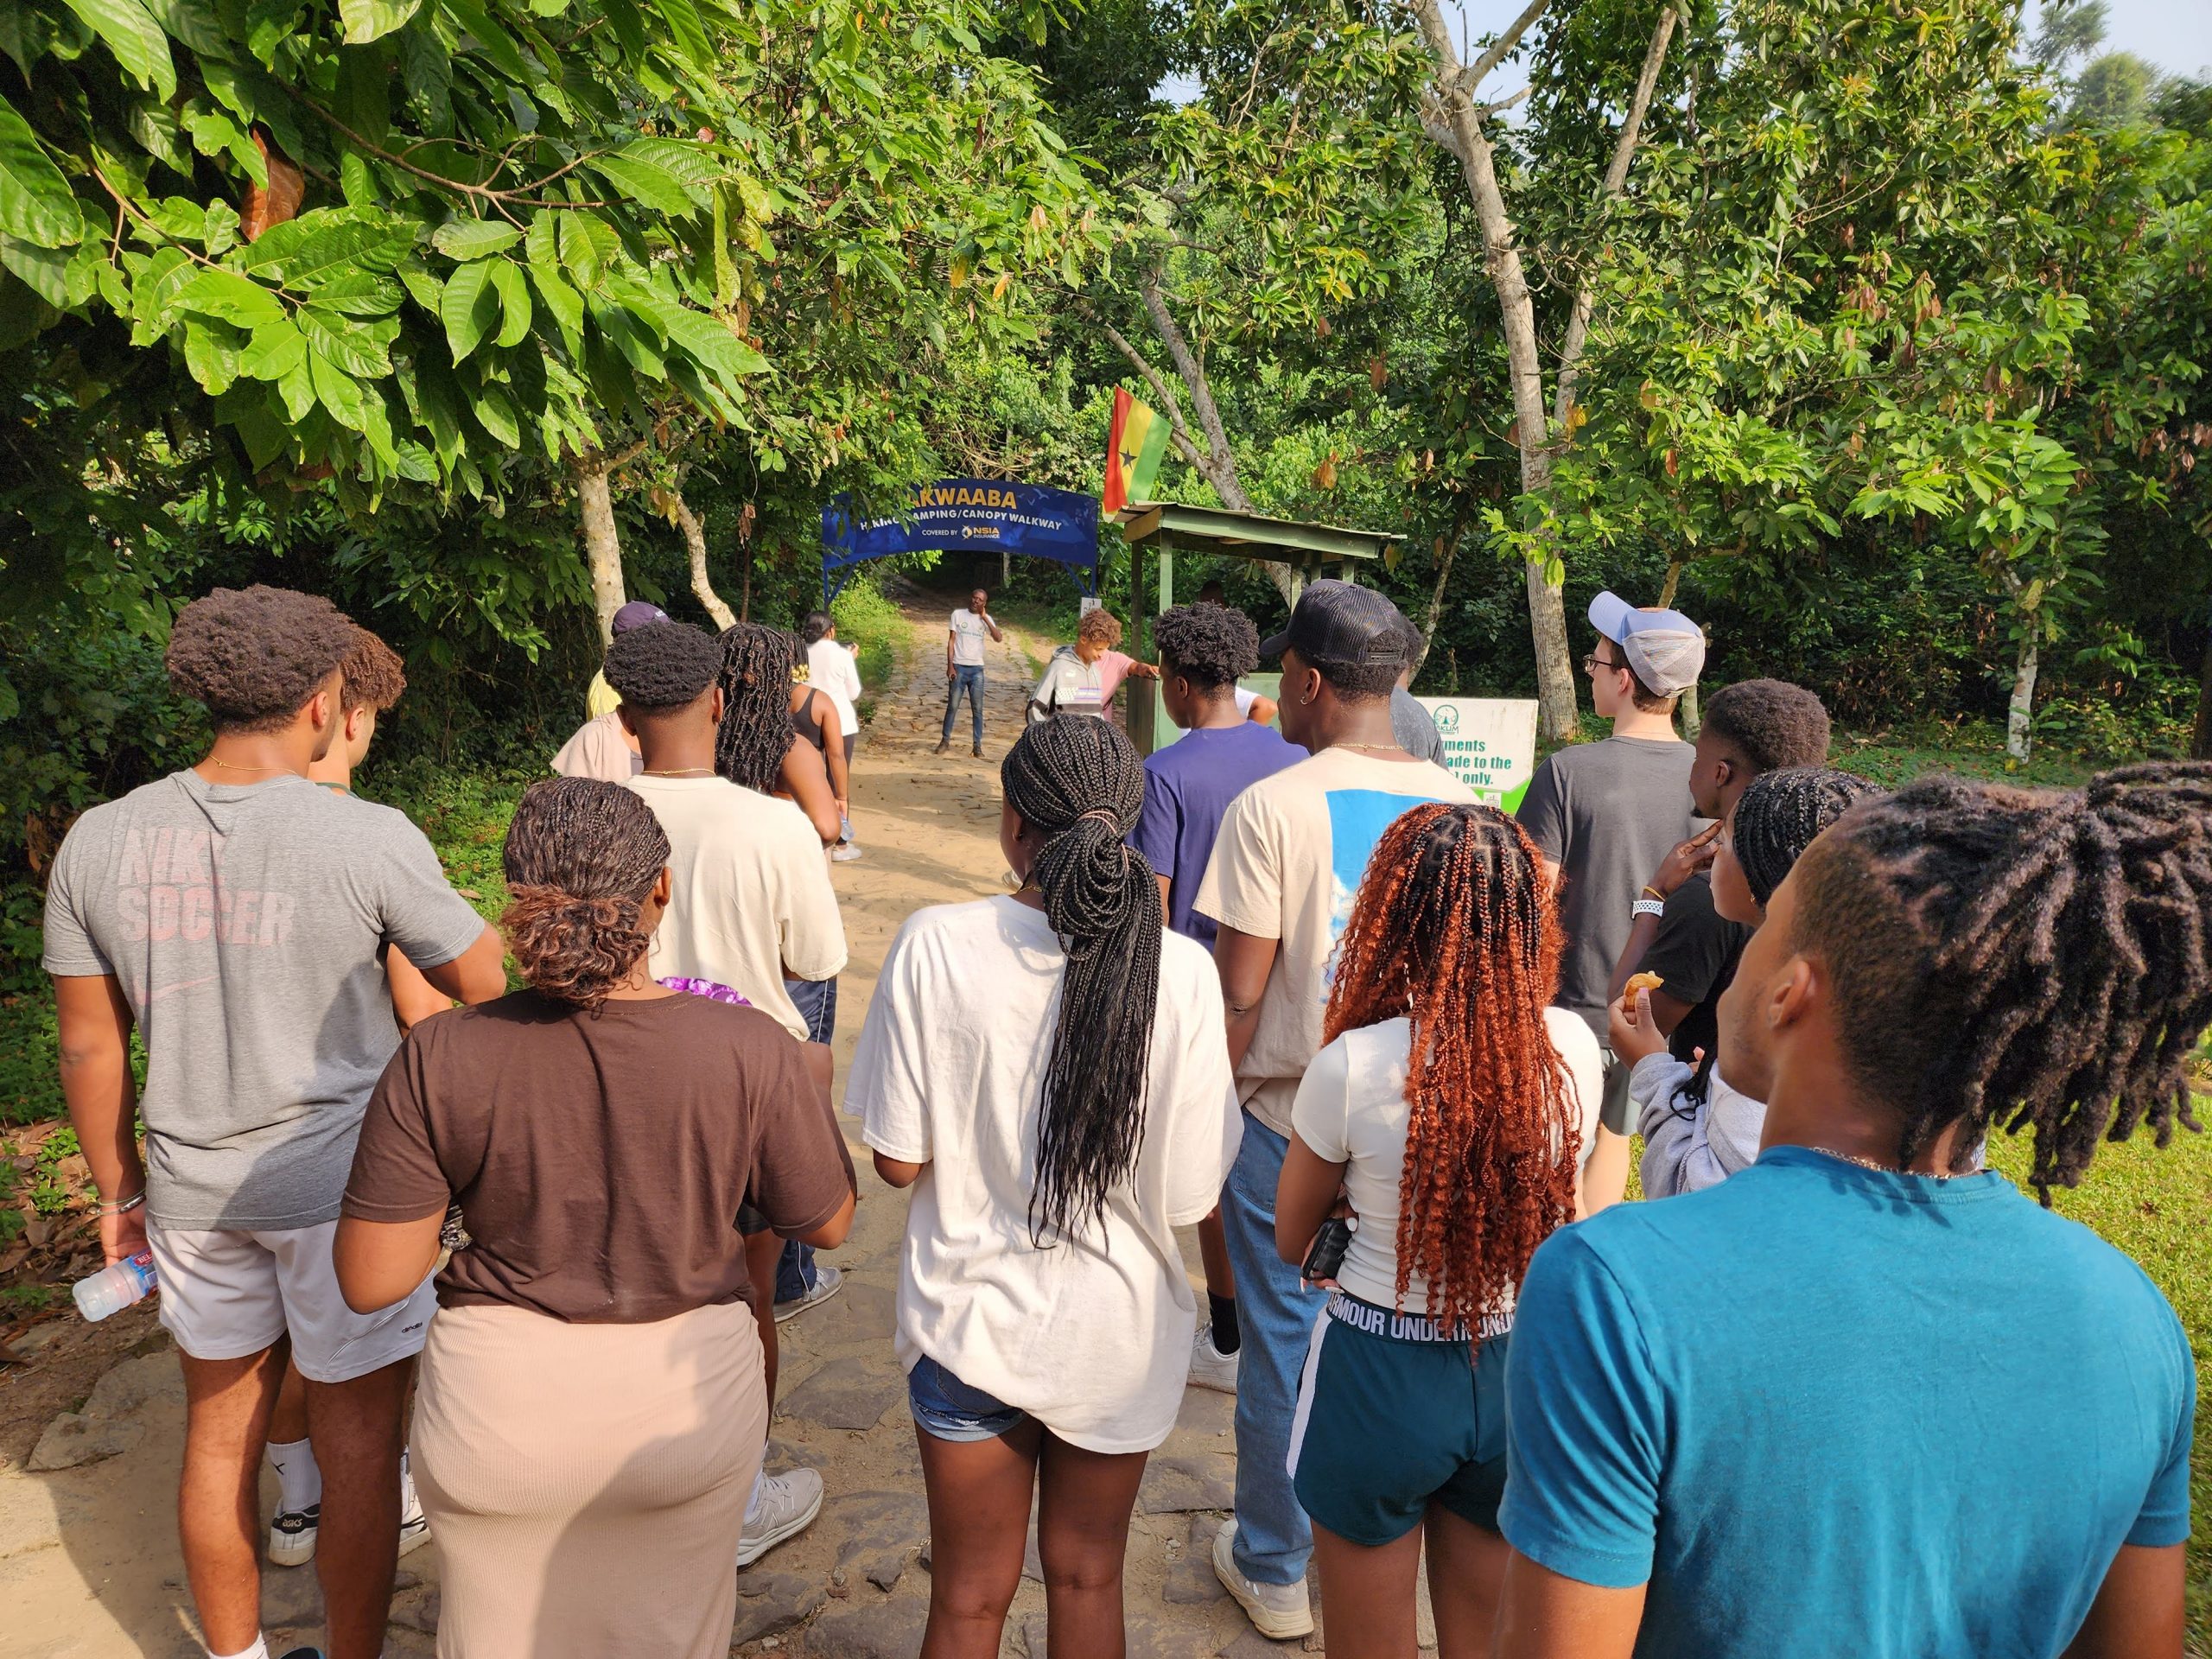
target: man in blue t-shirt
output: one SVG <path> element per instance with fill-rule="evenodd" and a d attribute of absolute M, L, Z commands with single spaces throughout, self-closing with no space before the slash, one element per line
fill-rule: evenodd
<path fill-rule="evenodd" d="M 1159 877 L 1168 926 L 1212 950 L 1218 929 L 1213 919 L 1192 910 L 1227 806 L 1248 786 L 1306 758 L 1306 753 L 1240 709 L 1236 682 L 1259 664 L 1257 629 L 1243 611 L 1203 601 L 1172 609 L 1158 619 L 1156 632 L 1162 701 L 1184 736 L 1147 758 L 1145 798 L 1139 823 L 1128 839 Z M 1234 1393 L 1241 1342 L 1232 1271 L 1217 1214 L 1199 1224 L 1210 1313 L 1195 1337 L 1190 1380 L 1198 1386 Z"/>
<path fill-rule="evenodd" d="M 1815 842 L 1775 895 L 1720 1005 L 1720 1040 L 1730 1081 L 1767 1103 L 1764 1154 L 1750 1169 L 1703 1192 L 1611 1209 L 1548 1240 L 1526 1276 L 1508 1366 L 1510 1479 L 1500 1520 L 1512 1554 L 1498 1629 L 1502 1659 L 2079 1659 L 2181 1653 L 2195 1380 L 2190 1347 L 2171 1307 L 2133 1261 L 1974 1164 L 1993 1126 L 2030 1128 L 2038 1184 L 2072 1186 L 2110 1124 L 2168 1133 L 2186 1096 L 2181 1068 L 2212 1007 L 2212 766 L 2131 766 L 2064 796 L 1940 778 L 1859 806 Z"/>

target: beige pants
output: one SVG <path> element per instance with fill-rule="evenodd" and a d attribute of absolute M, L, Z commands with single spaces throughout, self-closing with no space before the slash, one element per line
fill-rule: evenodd
<path fill-rule="evenodd" d="M 707 1307 L 647 1325 L 567 1324 L 514 1307 L 466 1306 L 439 1311 L 424 1348 L 411 1444 L 414 1478 L 442 1560 L 442 1594 L 437 1651 L 443 1659 L 723 1659 L 734 1619 L 735 1560 L 747 1498 L 763 1453 L 767 1422 L 760 1348 L 753 1315 L 743 1303 Z"/>

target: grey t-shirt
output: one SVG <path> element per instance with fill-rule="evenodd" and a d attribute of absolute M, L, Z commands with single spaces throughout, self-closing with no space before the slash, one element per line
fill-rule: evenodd
<path fill-rule="evenodd" d="M 426 837 L 399 812 L 289 776 L 248 785 L 211 785 L 187 770 L 87 810 L 71 829 L 54 861 L 46 901 L 43 966 L 53 976 L 116 976 L 135 1017 L 149 1056 L 141 1111 L 147 1128 L 148 1213 L 168 1229 L 288 1229 L 317 1224 L 337 1216 L 364 1108 L 399 1038 L 380 957 L 389 943 L 421 967 L 435 967 L 462 955 L 483 932 L 482 918 L 449 887 Z"/>
<path fill-rule="evenodd" d="M 1430 713 L 1403 687 L 1393 687 L 1390 698 L 1393 739 L 1399 747 L 1411 755 L 1442 765 L 1444 761 L 1443 741 Z"/>
<path fill-rule="evenodd" d="M 1669 850 L 1692 833 L 1694 821 L 1688 785 L 1695 749 L 1683 741 L 1613 737 L 1557 751 L 1537 767 L 1516 817 L 1544 857 L 1560 867 L 1560 914 L 1567 941 L 1557 1004 L 1582 1014 L 1605 1042 L 1608 982 L 1632 926 L 1631 905 Z"/>

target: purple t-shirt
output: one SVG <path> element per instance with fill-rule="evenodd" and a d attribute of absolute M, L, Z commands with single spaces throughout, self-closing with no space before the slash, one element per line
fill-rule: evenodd
<path fill-rule="evenodd" d="M 1288 742 L 1271 728 L 1245 720 L 1234 728 L 1196 728 L 1145 760 L 1145 798 L 1138 824 L 1127 839 L 1158 874 L 1169 878 L 1168 927 L 1211 949 L 1218 932 L 1216 922 L 1192 909 L 1230 802 L 1249 786 L 1306 758 L 1306 751 Z"/>

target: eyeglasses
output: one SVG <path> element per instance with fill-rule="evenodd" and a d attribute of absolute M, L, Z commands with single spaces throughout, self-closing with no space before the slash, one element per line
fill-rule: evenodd
<path fill-rule="evenodd" d="M 1624 663 L 1599 656 L 1594 652 L 1583 659 L 1581 666 L 1585 674 L 1594 674 L 1601 671 L 1612 671 L 1627 666 Z"/>

